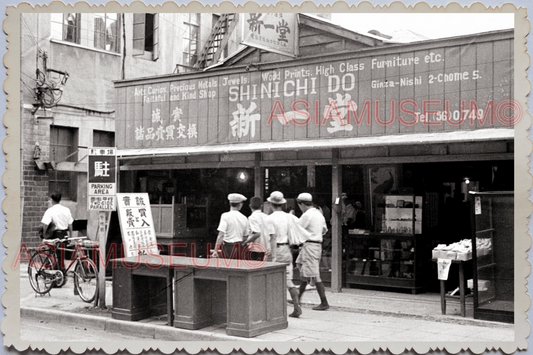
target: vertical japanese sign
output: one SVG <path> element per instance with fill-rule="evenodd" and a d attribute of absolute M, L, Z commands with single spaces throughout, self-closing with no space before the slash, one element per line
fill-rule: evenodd
<path fill-rule="evenodd" d="M 148 193 L 117 193 L 117 201 L 118 213 L 125 251 L 127 257 L 141 255 L 159 255 L 159 251 L 157 247 L 157 243 Z"/>
<path fill-rule="evenodd" d="M 116 148 L 90 148 L 88 159 L 88 192 L 87 196 L 88 206 L 88 210 L 113 211 L 116 209 L 115 201 L 117 174 Z"/>
<path fill-rule="evenodd" d="M 293 13 L 248 13 L 243 15 L 242 28 L 242 44 L 251 46 L 294 57 L 298 56 L 298 33 L 297 14 Z"/>

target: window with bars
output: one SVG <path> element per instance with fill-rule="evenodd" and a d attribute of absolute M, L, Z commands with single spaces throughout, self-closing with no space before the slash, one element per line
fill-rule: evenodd
<path fill-rule="evenodd" d="M 195 64 L 198 57 L 198 51 L 200 24 L 200 13 L 188 13 L 190 14 L 185 14 L 187 17 L 184 23 L 183 48 L 183 65 L 188 66 L 192 66 Z"/>
<path fill-rule="evenodd" d="M 159 18 L 158 14 L 144 13 L 133 13 L 133 56 L 141 56 L 147 59 L 157 60 L 159 56 Z"/>
<path fill-rule="evenodd" d="M 50 160 L 56 163 L 67 161 L 68 162 L 77 162 L 77 145 L 78 129 L 76 128 L 56 126 L 50 126 Z M 49 194 L 56 192 L 60 192 L 63 198 L 76 201 L 77 197 L 76 191 L 77 189 L 77 175 L 75 172 L 52 170 L 49 174 Z"/>

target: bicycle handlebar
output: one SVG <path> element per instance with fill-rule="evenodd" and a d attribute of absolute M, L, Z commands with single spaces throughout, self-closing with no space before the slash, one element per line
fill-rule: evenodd
<path fill-rule="evenodd" d="M 43 241 L 46 243 L 51 243 L 58 244 L 67 241 L 78 240 L 85 239 L 89 239 L 85 236 L 81 237 L 69 237 L 61 239 L 57 238 L 53 239 L 47 239 Z"/>

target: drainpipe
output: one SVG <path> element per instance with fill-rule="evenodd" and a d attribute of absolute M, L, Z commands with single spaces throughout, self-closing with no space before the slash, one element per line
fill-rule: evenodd
<path fill-rule="evenodd" d="M 125 69 L 126 49 L 126 40 L 125 21 L 125 17 L 123 12 L 121 16 L 122 20 L 122 25 L 123 41 L 123 45 L 122 62 L 121 75 L 121 79 L 125 79 Z"/>

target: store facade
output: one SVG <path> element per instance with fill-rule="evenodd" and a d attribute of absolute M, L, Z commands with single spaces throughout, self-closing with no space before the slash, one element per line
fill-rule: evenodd
<path fill-rule="evenodd" d="M 120 165 L 119 192 L 149 192 L 159 242 L 167 247 L 166 252 L 205 256 L 215 240 L 220 214 L 228 209 L 226 194 L 237 191 L 248 197 L 259 196 L 265 200 L 272 191 L 281 190 L 289 200 L 288 209 L 295 208 L 294 199 L 300 192 L 310 192 L 327 216 L 330 211 L 330 231 L 325 239 L 321 266 L 325 279 L 335 291 L 345 287 L 383 287 L 418 292 L 437 288 L 430 251 L 434 245 L 470 238 L 468 191 L 513 190 L 514 170 L 514 124 L 520 117 L 520 106 L 513 101 L 513 30 L 416 43 L 369 46 L 359 49 L 266 62 L 255 52 L 206 71 L 115 82 L 117 100 L 116 139 Z M 343 192 L 353 205 L 360 205 L 358 224 L 342 228 Z M 247 205 L 242 212 L 249 214 Z"/>

